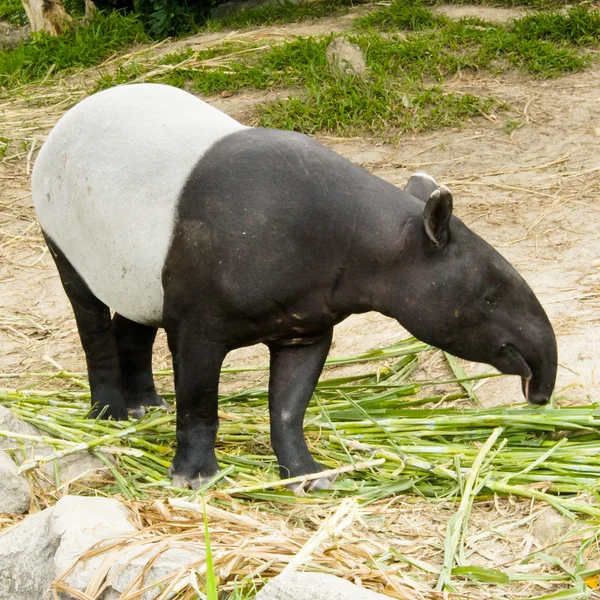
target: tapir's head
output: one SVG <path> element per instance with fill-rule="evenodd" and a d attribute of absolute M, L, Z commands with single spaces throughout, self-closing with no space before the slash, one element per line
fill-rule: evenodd
<path fill-rule="evenodd" d="M 405 232 L 404 245 L 410 247 L 410 265 L 404 260 L 396 271 L 402 279 L 397 282 L 395 310 L 391 311 L 404 327 L 420 339 L 464 359 L 491 364 L 505 374 L 515 374 L 521 376 L 524 396 L 533 404 L 546 404 L 554 388 L 557 369 L 557 350 L 554 332 L 546 314 L 530 287 L 517 272 L 499 253 L 452 215 L 452 197 L 448 189 L 437 185 L 433 179 L 420 174 L 411 177 L 404 191 L 423 201 L 423 213 L 413 217 Z"/>

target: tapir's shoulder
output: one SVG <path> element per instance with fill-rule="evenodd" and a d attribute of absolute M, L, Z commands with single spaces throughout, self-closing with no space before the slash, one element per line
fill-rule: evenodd
<path fill-rule="evenodd" d="M 362 177 L 369 176 L 368 172 L 322 144 L 317 140 L 305 134 L 293 131 L 254 127 L 232 132 L 217 143 L 205 158 L 205 167 L 228 164 L 228 168 L 232 167 L 246 172 L 267 165 L 273 168 L 268 170 L 272 176 L 285 174 L 287 179 L 292 175 L 300 179 L 323 177 L 328 180 L 342 173 L 346 176 Z"/>

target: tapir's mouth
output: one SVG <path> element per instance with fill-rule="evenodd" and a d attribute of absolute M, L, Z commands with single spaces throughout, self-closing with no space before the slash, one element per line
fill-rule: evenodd
<path fill-rule="evenodd" d="M 493 364 L 497 368 L 503 373 L 505 374 L 520 375 L 523 381 L 530 381 L 532 378 L 532 372 L 530 367 L 527 362 L 515 347 L 509 343 L 505 343 L 501 347 L 497 355 L 496 360 Z"/>
<path fill-rule="evenodd" d="M 516 348 L 512 344 L 508 343 L 502 346 L 499 353 L 497 362 L 494 366 L 504 373 L 518 375 L 521 377 L 523 394 L 528 403 L 536 405 L 545 405 L 549 400 L 549 395 L 538 389 L 539 383 L 534 376 L 535 371 Z"/>
<path fill-rule="evenodd" d="M 521 377 L 523 394 L 528 402 L 534 404 L 545 404 L 548 400 L 541 394 L 535 392 L 532 369 L 520 352 L 510 342 L 502 345 L 496 356 L 496 360 L 494 361 L 493 365 L 504 374 L 517 375 Z"/>

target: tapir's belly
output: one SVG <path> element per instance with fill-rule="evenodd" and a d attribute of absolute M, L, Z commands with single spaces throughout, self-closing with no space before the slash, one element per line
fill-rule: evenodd
<path fill-rule="evenodd" d="M 170 87 L 145 84 L 113 88 L 88 98 L 66 114 L 52 131 L 37 158 L 32 178 L 33 200 L 41 227 L 62 251 L 96 296 L 119 314 L 140 323 L 160 325 L 163 309 L 162 271 L 172 236 L 178 198 L 190 172 L 210 147 L 220 139 L 243 128 L 239 123 L 187 93 Z"/>

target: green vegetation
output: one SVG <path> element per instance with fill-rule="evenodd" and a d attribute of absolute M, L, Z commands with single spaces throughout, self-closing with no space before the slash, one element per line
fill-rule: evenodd
<path fill-rule="evenodd" d="M 412 0 L 406 1 L 395 1 L 390 5 L 360 18 L 355 21 L 355 27 L 365 29 L 369 27 L 375 27 L 384 30 L 403 30 L 416 31 L 439 26 L 446 26 L 451 22 L 448 17 L 435 15 L 427 9 L 423 3 Z"/>
<path fill-rule="evenodd" d="M 13 49 L 0 52 L 0 88 L 6 88 L 40 79 L 52 72 L 56 73 L 70 68 L 94 66 L 122 49 L 124 45 L 148 40 L 141 24 L 135 17 L 114 12 L 106 15 L 100 12 L 89 25 L 75 24 L 62 36 L 51 36 L 43 32 L 34 33 L 31 38 Z"/>
<path fill-rule="evenodd" d="M 457 21 L 434 14 L 419 0 L 397 0 L 391 4 L 356 20 L 347 39 L 361 48 L 366 58 L 367 72 L 359 76 L 333 74 L 325 61 L 325 51 L 333 36 L 301 38 L 265 49 L 265 43 L 233 42 L 195 53 L 190 49 L 163 57 L 158 66 L 173 67 L 148 79 L 181 87 L 187 85 L 204 95 L 248 89 L 266 90 L 283 88 L 291 91 L 290 96 L 258 107 L 259 124 L 265 126 L 299 130 L 308 133 L 329 131 L 347 135 L 365 132 L 392 137 L 405 130 L 419 131 L 447 125 L 460 125 L 473 116 L 489 112 L 495 105 L 494 99 L 443 91 L 442 83 L 459 72 L 487 70 L 497 74 L 513 67 L 544 79 L 583 69 L 591 60 L 591 49 L 597 48 L 600 40 L 600 13 L 585 6 L 574 6 L 566 12 L 551 11 L 528 15 L 507 24 L 494 24 L 471 17 Z M 98 15 L 89 27 L 74 25 L 65 35 L 55 38 L 40 33 L 11 51 L 0 52 L 0 85 L 10 87 L 45 77 L 51 72 L 97 64 L 129 43 L 147 40 L 142 21 L 134 16 L 114 13 Z M 255 25 L 325 14 L 346 8 L 351 0 L 328 0 L 312 6 L 271 6 L 235 14 L 207 24 L 207 30 L 234 25 Z M 94 90 L 139 80 L 147 69 L 134 62 L 101 76 Z M 222 56 L 221 62 L 205 65 L 201 62 Z"/>
<path fill-rule="evenodd" d="M 578 46 L 597 46 L 600 42 L 600 12 L 581 6 L 572 8 L 566 13 L 556 11 L 544 12 L 525 16 L 507 25 L 493 24 L 471 18 L 455 22 L 443 17 L 435 17 L 418 3 L 411 7 L 402 2 L 394 2 L 391 6 L 357 20 L 354 26 L 360 30 L 383 30 L 391 32 L 401 29 L 420 29 L 436 27 L 435 31 L 426 31 L 419 35 L 415 34 L 406 42 L 415 45 L 415 59 L 424 53 L 436 62 L 442 61 L 444 70 L 456 58 L 463 62 L 461 68 L 482 69 L 497 66 L 498 59 L 508 59 L 510 64 L 542 77 L 555 77 L 568 72 L 582 70 L 589 62 L 589 57 L 578 53 Z M 418 17 L 411 19 L 413 13 Z"/>
<path fill-rule="evenodd" d="M 265 26 L 314 19 L 344 13 L 351 7 L 365 3 L 368 0 L 323 0 L 318 2 L 303 4 L 294 4 L 288 0 L 282 0 L 281 4 L 267 5 L 234 13 L 206 21 L 202 29 L 210 31 L 216 31 L 233 28 L 241 28 L 257 26 Z"/>
<path fill-rule="evenodd" d="M 25 24 L 27 21 L 23 6 L 20 0 L 0 0 L 0 20 L 6 20 L 11 23 L 16 24 Z"/>
<path fill-rule="evenodd" d="M 487 442 L 492 440 L 477 475 L 480 485 L 473 487 L 475 495 L 508 494 L 544 500 L 565 514 L 578 513 L 600 518 L 600 507 L 572 502 L 569 497 L 597 485 L 600 408 L 596 405 L 559 408 L 507 407 L 457 409 L 438 405 L 460 399 L 473 401 L 468 383 L 497 375 L 463 376 L 445 380 L 415 380 L 411 378 L 418 366 L 420 355 L 431 348 L 412 337 L 395 345 L 354 356 L 327 360 L 327 368 L 354 363 L 368 363 L 362 375 L 320 380 L 307 412 L 306 432 L 314 457 L 327 469 L 345 466 L 350 471 L 334 483 L 333 491 L 319 492 L 317 497 L 330 498 L 352 495 L 365 505 L 400 492 L 440 498 L 460 496 L 471 468 Z M 31 374 L 44 382 L 53 378 L 82 391 L 67 391 L 64 385 L 54 391 L 32 389 L 30 384 L 23 391 L 0 389 L 0 404 L 41 429 L 61 456 L 88 449 L 97 455 L 112 455 L 117 462 L 110 468 L 116 478 L 105 491 L 133 498 L 162 496 L 168 486 L 167 471 L 175 446 L 175 415 L 154 409 L 135 423 L 89 420 L 89 390 L 83 373 Z M 264 387 L 246 389 L 220 398 L 220 411 L 235 418 L 223 418 L 219 431 L 218 454 L 229 481 L 217 476 L 208 487 L 218 487 L 241 498 L 280 502 L 294 498 L 290 491 L 270 491 L 278 479 L 276 462 L 269 445 L 268 394 Z M 259 367 L 223 369 L 224 376 L 268 369 Z M 369 459 L 378 459 L 377 468 L 352 469 L 352 464 Z M 427 395 L 428 389 L 445 388 L 444 397 Z M 34 461 L 23 470 L 34 475 L 38 463 Z M 535 490 L 535 482 L 547 482 L 546 491 Z M 172 376 L 172 370 L 155 373 L 156 377 Z M 165 389 L 162 395 L 173 400 L 173 390 Z M 15 439 L 30 440 L 30 436 L 10 435 Z M 376 365 L 378 360 L 387 360 L 389 366 Z M 349 448 L 350 440 L 362 442 Z"/>
<path fill-rule="evenodd" d="M 498 72 L 515 67 L 544 79 L 583 69 L 590 61 L 589 53 L 581 53 L 581 47 L 596 47 L 600 38 L 600 16 L 586 7 L 574 7 L 564 14 L 554 11 L 527 16 L 508 25 L 493 24 L 472 18 L 456 22 L 434 15 L 420 3 L 395 2 L 390 6 L 357 20 L 349 40 L 363 49 L 368 69 L 361 77 L 333 74 L 326 63 L 325 52 L 333 37 L 301 38 L 265 49 L 257 44 L 229 44 L 194 55 L 191 50 L 165 57 L 161 63 L 176 66 L 168 72 L 152 79 L 180 87 L 187 84 L 203 95 L 237 91 L 248 88 L 264 90 L 282 88 L 293 90 L 289 97 L 259 106 L 259 124 L 264 126 L 298 130 L 308 133 L 332 131 L 342 134 L 371 133 L 388 136 L 407 130 L 417 131 L 448 125 L 459 125 L 472 116 L 491 111 L 495 100 L 466 94 L 445 93 L 441 86 L 446 79 L 461 71 L 488 70 Z M 100 81 L 101 87 L 127 82 L 140 74 L 119 72 Z M 225 55 L 222 66 L 203 67 L 201 61 Z M 409 29 L 411 33 L 401 36 L 396 32 Z M 176 65 L 185 60 L 189 61 L 180 68 Z M 389 35 L 381 36 L 379 30 L 385 30 Z M 236 51 L 245 49 L 237 58 Z"/>

